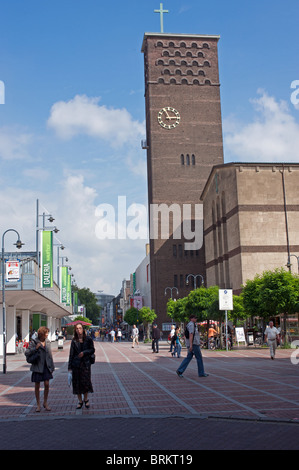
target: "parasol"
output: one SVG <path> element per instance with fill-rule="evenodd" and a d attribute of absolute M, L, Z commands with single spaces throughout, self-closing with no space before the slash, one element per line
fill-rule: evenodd
<path fill-rule="evenodd" d="M 64 326 L 73 326 L 71 325 L 81 324 L 87 326 L 91 326 L 92 324 L 93 323 L 89 323 L 84 321 L 76 320 L 78 321 L 74 321 L 67 324 Z"/>

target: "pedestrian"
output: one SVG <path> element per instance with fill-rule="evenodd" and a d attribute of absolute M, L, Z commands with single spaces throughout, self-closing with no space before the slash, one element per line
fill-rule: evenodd
<path fill-rule="evenodd" d="M 114 343 L 115 334 L 115 330 L 113 328 L 110 333 L 111 338 L 111 342 Z"/>
<path fill-rule="evenodd" d="M 48 405 L 49 385 L 49 381 L 54 378 L 52 374 L 55 369 L 51 349 L 51 344 L 48 339 L 49 329 L 43 326 L 38 329 L 36 338 L 31 340 L 29 347 L 25 353 L 28 362 L 33 361 L 33 355 L 37 356 L 33 363 L 31 362 L 31 367 L 32 375 L 31 380 L 35 385 L 35 394 L 37 405 L 36 412 L 41 412 L 40 401 L 40 382 L 44 382 L 44 391 L 43 406 L 47 412 L 52 410 Z"/>
<path fill-rule="evenodd" d="M 132 348 L 134 348 L 134 344 L 136 343 L 138 347 L 139 345 L 138 339 L 139 335 L 139 330 L 134 323 L 132 331 L 132 339 L 133 343 Z"/>
<path fill-rule="evenodd" d="M 180 329 L 178 326 L 175 330 L 174 339 L 174 351 L 172 354 L 174 358 L 176 353 L 179 359 L 181 354 L 181 349 L 182 347 L 180 341 Z"/>
<path fill-rule="evenodd" d="M 265 339 L 269 346 L 270 350 L 270 356 L 273 361 L 274 359 L 277 346 L 277 342 L 278 336 L 280 332 L 279 331 L 274 325 L 273 321 L 271 321 L 270 320 L 268 328 L 267 326 L 264 333 L 265 335 Z"/>
<path fill-rule="evenodd" d="M 171 329 L 169 337 L 170 341 L 170 349 L 169 351 L 171 354 L 175 346 L 175 342 L 174 338 L 175 332 L 175 325 L 171 325 Z"/>
<path fill-rule="evenodd" d="M 185 333 L 187 350 L 188 350 L 187 356 L 182 362 L 176 372 L 179 377 L 183 377 L 183 374 L 193 357 L 194 355 L 197 361 L 198 375 L 200 377 L 206 377 L 210 374 L 205 374 L 204 368 L 200 346 L 200 337 L 199 332 L 195 324 L 196 324 L 197 320 L 196 316 L 193 313 L 189 318 L 189 322 L 186 329 Z"/>
<path fill-rule="evenodd" d="M 160 331 L 156 324 L 153 325 L 152 336 L 152 347 L 153 353 L 158 353 L 159 351 L 159 350 Z"/>
<path fill-rule="evenodd" d="M 87 335 L 81 323 L 75 325 L 74 332 L 74 336 L 71 343 L 69 357 L 68 370 L 72 372 L 72 378 L 73 394 L 77 395 L 79 402 L 76 409 L 81 409 L 83 405 L 82 395 L 84 395 L 84 403 L 87 410 L 90 406 L 88 397 L 88 393 L 93 393 L 93 388 L 91 380 L 91 357 L 95 352 L 94 344 L 91 337 Z"/>
<path fill-rule="evenodd" d="M 122 336 L 122 332 L 120 328 L 119 328 L 117 332 L 117 338 L 118 342 L 121 342 Z"/>

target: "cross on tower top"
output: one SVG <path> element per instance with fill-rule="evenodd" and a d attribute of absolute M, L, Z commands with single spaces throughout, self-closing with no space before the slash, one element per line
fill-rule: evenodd
<path fill-rule="evenodd" d="M 169 13 L 169 11 L 167 10 L 163 10 L 163 5 L 164 4 L 160 3 L 160 10 L 154 10 L 155 13 L 160 13 L 160 17 L 161 33 L 165 32 L 164 31 L 163 22 L 163 14 L 165 13 Z"/>

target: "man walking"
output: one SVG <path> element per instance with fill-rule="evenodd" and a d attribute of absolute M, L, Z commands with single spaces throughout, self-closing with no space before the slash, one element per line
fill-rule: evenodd
<path fill-rule="evenodd" d="M 189 318 L 190 321 L 187 325 L 186 344 L 188 352 L 186 358 L 182 362 L 176 372 L 179 377 L 183 377 L 183 372 L 185 371 L 194 355 L 197 361 L 198 375 L 200 377 L 206 377 L 210 374 L 205 374 L 204 368 L 200 346 L 200 336 L 196 324 L 197 319 L 195 315 L 191 314 Z"/>
<path fill-rule="evenodd" d="M 159 351 L 159 350 L 160 331 L 156 324 L 153 325 L 152 338 L 152 347 L 153 353 L 158 353 Z"/>
<path fill-rule="evenodd" d="M 139 345 L 138 339 L 139 335 L 139 330 L 134 323 L 132 331 L 132 337 L 133 343 L 132 348 L 134 348 L 134 344 L 136 343 L 138 347 Z"/>
<path fill-rule="evenodd" d="M 277 344 L 277 338 L 279 334 L 279 330 L 274 327 L 273 321 L 269 321 L 269 325 L 265 330 L 264 335 L 265 333 L 265 339 L 268 343 L 270 350 L 270 356 L 273 361 L 274 361 Z"/>

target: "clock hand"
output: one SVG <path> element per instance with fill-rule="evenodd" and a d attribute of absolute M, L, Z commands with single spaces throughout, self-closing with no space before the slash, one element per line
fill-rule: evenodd
<path fill-rule="evenodd" d="M 164 111 L 166 115 L 166 119 L 169 120 L 170 118 L 168 113 L 167 110 L 164 110 Z"/>

